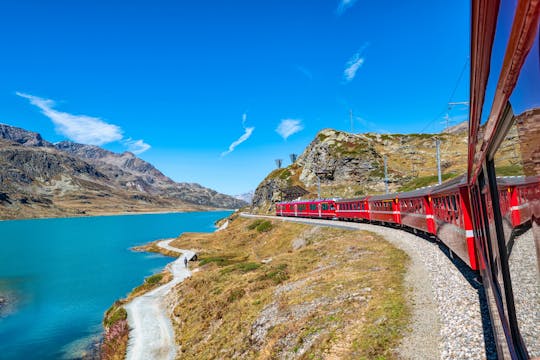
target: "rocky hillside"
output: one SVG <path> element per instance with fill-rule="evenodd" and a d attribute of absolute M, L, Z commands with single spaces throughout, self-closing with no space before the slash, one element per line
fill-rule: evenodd
<path fill-rule="evenodd" d="M 373 133 L 355 134 L 329 129 L 321 130 L 294 163 L 286 167 L 272 171 L 256 189 L 253 200 L 253 206 L 263 213 L 271 210 L 273 202 L 293 199 L 299 196 L 306 198 L 317 198 L 318 182 L 320 178 L 321 197 L 351 197 L 367 194 L 377 194 L 385 192 L 384 173 L 384 160 L 386 156 L 390 192 L 406 191 L 437 183 L 436 139 L 440 140 L 442 179 L 446 180 L 465 173 L 467 153 L 467 128 L 466 123 L 448 129 L 441 134 L 377 134 Z M 497 164 L 499 175 L 522 175 L 519 152 L 519 137 L 515 128 L 509 132 L 508 139 L 501 148 Z"/>
<path fill-rule="evenodd" d="M 384 192 L 384 158 L 387 157 L 389 184 L 389 190 L 394 191 L 407 190 L 435 183 L 437 179 L 436 154 L 435 138 L 439 138 L 441 142 L 441 164 L 445 180 L 465 172 L 467 147 L 466 129 L 438 134 L 354 134 L 328 129 L 322 130 L 293 164 L 281 169 L 277 169 L 270 173 L 258 187 L 254 196 L 254 206 L 263 208 L 282 198 L 286 198 L 294 187 L 300 187 L 308 192 L 304 197 L 317 197 L 318 177 L 320 180 L 322 197 L 351 197 L 369 193 L 374 194 Z"/>
<path fill-rule="evenodd" d="M 14 218 L 75 215 L 82 214 L 177 210 L 191 210 L 207 208 L 239 208 L 247 203 L 196 184 L 188 183 L 176 183 L 147 162 L 128 152 L 117 154 L 95 146 L 64 142 L 52 144 L 42 139 L 39 134 L 22 129 L 0 124 L 0 218 Z"/>

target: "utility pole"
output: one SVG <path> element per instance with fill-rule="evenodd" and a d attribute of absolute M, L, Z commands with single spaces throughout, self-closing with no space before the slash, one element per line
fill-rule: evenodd
<path fill-rule="evenodd" d="M 321 193 L 320 182 L 320 177 L 321 176 L 317 175 L 318 183 L 317 182 L 318 188 L 318 197 L 316 198 L 320 199 L 321 198 L 320 191 Z"/>
<path fill-rule="evenodd" d="M 353 115 L 353 111 L 354 110 L 350 109 L 350 121 L 351 129 L 351 133 L 354 133 L 354 128 Z"/>
<path fill-rule="evenodd" d="M 441 168 L 440 159 L 440 140 L 438 137 L 436 140 L 436 151 L 437 163 L 438 181 L 439 186 L 442 182 Z"/>
<path fill-rule="evenodd" d="M 297 154 L 293 153 L 288 156 L 290 156 L 291 164 L 295 163 L 297 158 Z"/>
<path fill-rule="evenodd" d="M 384 157 L 384 166 L 385 186 L 386 194 L 390 193 L 389 192 L 388 185 L 388 181 L 387 164 L 387 158 L 385 154 Z"/>

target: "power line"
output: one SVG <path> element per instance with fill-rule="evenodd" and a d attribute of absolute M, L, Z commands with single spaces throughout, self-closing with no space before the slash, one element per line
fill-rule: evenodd
<path fill-rule="evenodd" d="M 448 104 L 451 104 L 454 96 L 458 88 L 466 69 L 469 62 L 469 57 L 467 57 L 462 69 L 458 77 L 450 96 L 446 104 L 444 109 L 432 120 L 419 132 L 422 133 L 428 128 L 436 121 L 446 112 L 448 108 Z"/>

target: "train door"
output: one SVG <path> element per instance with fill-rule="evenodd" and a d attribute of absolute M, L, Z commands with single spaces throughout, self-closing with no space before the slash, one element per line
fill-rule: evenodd
<path fill-rule="evenodd" d="M 322 204 L 320 203 L 317 204 L 318 212 L 318 217 L 321 218 L 322 216 Z"/>
<path fill-rule="evenodd" d="M 298 216 L 298 204 L 294 204 L 294 211 L 295 217 Z"/>
<path fill-rule="evenodd" d="M 424 196 L 422 200 L 424 209 L 424 213 L 426 217 L 426 221 L 427 231 L 431 234 L 436 235 L 436 228 L 434 218 L 433 205 L 432 203 L 431 196 Z"/>
<path fill-rule="evenodd" d="M 394 221 L 397 225 L 401 225 L 401 211 L 399 201 L 400 200 L 396 197 L 392 203 L 392 210 L 394 217 Z"/>

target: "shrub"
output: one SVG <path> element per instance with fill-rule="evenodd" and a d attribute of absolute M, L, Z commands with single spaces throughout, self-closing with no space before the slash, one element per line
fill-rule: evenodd
<path fill-rule="evenodd" d="M 159 274 L 155 274 L 146 278 L 145 281 L 148 284 L 155 284 L 159 283 L 162 279 L 163 278 L 163 274 L 161 273 L 157 273 Z"/>
<path fill-rule="evenodd" d="M 271 222 L 266 220 L 267 221 L 264 221 L 257 226 L 256 229 L 259 232 L 267 232 L 271 230 L 273 226 Z"/>
<path fill-rule="evenodd" d="M 245 273 L 256 270 L 261 267 L 261 264 L 252 262 L 243 262 L 241 263 L 235 264 L 226 268 L 222 269 L 221 272 L 222 275 L 230 273 L 234 271 L 238 271 L 242 273 Z"/>
<path fill-rule="evenodd" d="M 231 303 L 240 299 L 245 295 L 245 290 L 241 288 L 237 288 L 239 289 L 233 289 L 229 294 L 227 298 L 227 302 L 230 303 Z"/>
<path fill-rule="evenodd" d="M 271 280 L 275 284 L 277 285 L 289 279 L 289 275 L 287 271 L 286 272 L 287 264 L 281 264 L 279 265 L 274 267 L 270 269 L 258 278 L 258 280 L 264 281 L 265 280 Z"/>
<path fill-rule="evenodd" d="M 261 219 L 257 219 L 250 223 L 247 227 L 248 230 L 252 230 L 256 228 L 262 223 L 266 220 Z"/>
<path fill-rule="evenodd" d="M 113 310 L 111 307 L 107 313 L 104 320 L 104 324 L 107 328 L 119 321 L 127 319 L 127 312 L 123 307 L 119 307 Z"/>
<path fill-rule="evenodd" d="M 209 263 L 214 263 L 219 266 L 221 267 L 226 266 L 237 263 L 238 261 L 233 260 L 233 256 L 230 256 L 225 255 L 221 256 L 217 256 L 204 258 L 201 259 L 199 264 L 202 266 Z"/>

